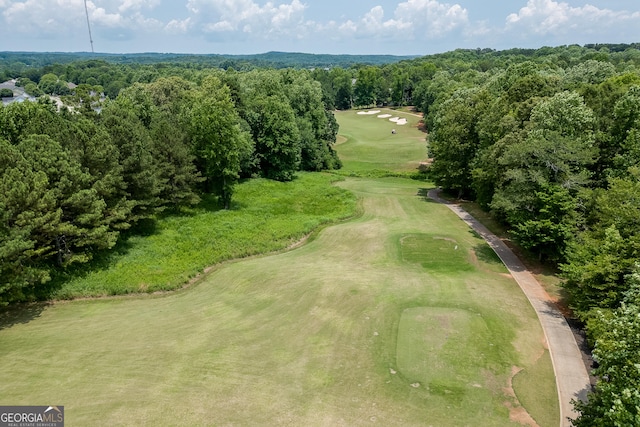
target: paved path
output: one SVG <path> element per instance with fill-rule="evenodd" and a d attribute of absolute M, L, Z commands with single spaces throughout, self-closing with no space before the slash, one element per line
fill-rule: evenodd
<path fill-rule="evenodd" d="M 444 204 L 484 238 L 500 258 L 511 274 L 524 292 L 537 314 L 545 334 L 556 378 L 556 382 L 560 404 L 560 427 L 570 426 L 569 418 L 575 419 L 578 415 L 574 410 L 571 400 L 577 398 L 584 400 L 590 387 L 590 381 L 588 373 L 582 359 L 582 355 L 571 330 L 564 317 L 550 299 L 547 293 L 512 251 L 495 235 L 459 206 L 442 199 L 438 195 L 438 190 L 429 190 L 428 194 L 431 199 Z"/>

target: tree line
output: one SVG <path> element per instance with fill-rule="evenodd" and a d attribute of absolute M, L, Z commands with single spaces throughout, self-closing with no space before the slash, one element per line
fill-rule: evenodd
<path fill-rule="evenodd" d="M 529 60 L 483 71 L 437 72 L 428 86 L 421 107 L 429 130 L 428 145 L 433 161 L 430 172 L 435 183 L 456 197 L 473 199 L 508 227 L 513 239 L 541 260 L 558 266 L 574 314 L 585 323 L 598 367 L 595 372 L 600 379 L 588 403 L 575 403 L 582 414 L 573 424 L 577 426 L 605 426 L 638 425 L 640 421 L 640 343 L 639 300 L 640 250 L 640 70 L 636 60 L 614 63 L 606 51 L 566 66 L 554 60 Z M 636 59 L 637 51 L 623 53 Z"/>
<path fill-rule="evenodd" d="M 37 102 L 14 103 L 0 108 L 0 226 L 0 300 L 2 304 L 33 299 L 57 271 L 88 261 L 98 252 L 112 248 L 123 232 L 164 210 L 175 210 L 198 203 L 203 194 L 215 194 L 223 208 L 231 208 L 234 188 L 240 179 L 258 176 L 284 181 L 294 179 L 297 170 L 316 171 L 341 167 L 333 148 L 338 128 L 332 112 L 324 106 L 320 85 L 305 71 L 257 70 L 245 73 L 212 70 L 200 74 L 194 82 L 178 77 L 162 77 L 150 83 L 136 83 L 120 91 L 118 97 L 97 104 L 89 91 L 79 91 L 71 104 L 60 109 L 45 96 Z"/>

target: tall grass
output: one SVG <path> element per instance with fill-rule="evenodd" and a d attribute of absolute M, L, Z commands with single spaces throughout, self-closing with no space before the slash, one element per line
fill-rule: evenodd
<path fill-rule="evenodd" d="M 284 183 L 261 179 L 246 181 L 238 186 L 231 210 L 220 210 L 212 199 L 206 199 L 197 207 L 157 218 L 138 228 L 137 233 L 125 238 L 114 250 L 100 256 L 88 266 L 68 272 L 54 280 L 50 298 L 63 299 L 173 290 L 181 287 L 206 267 L 228 260 L 281 250 L 291 245 L 319 227 L 353 215 L 356 207 L 355 197 L 350 193 L 331 184 L 340 178 L 326 174 L 301 173 L 293 182 Z"/>

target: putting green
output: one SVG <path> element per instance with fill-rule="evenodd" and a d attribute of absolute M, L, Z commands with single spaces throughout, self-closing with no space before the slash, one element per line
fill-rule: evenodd
<path fill-rule="evenodd" d="M 400 241 L 401 255 L 403 260 L 412 263 L 416 263 L 433 272 L 437 271 L 441 271 L 445 274 L 455 274 L 456 272 L 469 271 L 474 267 L 470 264 L 470 256 L 457 241 L 450 237 L 414 234 L 401 236 Z"/>

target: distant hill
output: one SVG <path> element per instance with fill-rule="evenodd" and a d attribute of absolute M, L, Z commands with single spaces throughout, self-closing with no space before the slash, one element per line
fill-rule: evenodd
<path fill-rule="evenodd" d="M 173 63 L 189 62 L 206 66 L 242 68 L 249 66 L 281 68 L 317 68 L 348 67 L 355 64 L 382 65 L 415 58 L 418 56 L 374 55 L 343 55 L 273 52 L 259 54 L 245 55 L 196 54 L 149 53 L 120 54 L 77 52 L 6 52 L 0 52 L 0 63 L 11 63 L 20 62 L 29 66 L 38 67 L 54 64 L 63 64 L 81 60 L 98 59 L 113 63 L 129 64 L 133 63 L 140 64 Z"/>
<path fill-rule="evenodd" d="M 375 55 L 345 55 L 317 54 L 299 53 L 277 52 L 273 51 L 262 54 L 250 55 L 238 55 L 232 57 L 250 60 L 256 60 L 276 64 L 288 64 L 297 67 L 307 68 L 312 67 L 330 67 L 357 64 L 363 64 L 380 65 L 399 62 L 405 60 L 417 58 L 418 56 Z"/>

